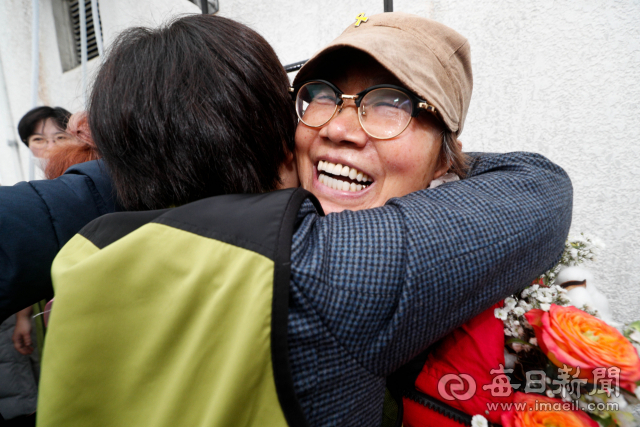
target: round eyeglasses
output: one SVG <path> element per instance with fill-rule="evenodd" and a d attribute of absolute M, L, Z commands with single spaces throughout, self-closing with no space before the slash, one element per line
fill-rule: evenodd
<path fill-rule="evenodd" d="M 389 139 L 398 136 L 409 126 L 411 119 L 419 114 L 420 110 L 425 110 L 435 115 L 436 111 L 435 107 L 418 98 L 405 88 L 392 85 L 378 85 L 372 86 L 354 95 L 347 95 L 330 82 L 322 80 L 307 81 L 298 86 L 289 89 L 294 100 L 298 117 L 306 125 L 310 127 L 321 127 L 329 122 L 344 107 L 344 100 L 349 99 L 353 100 L 357 108 L 360 125 L 369 136 L 378 139 Z"/>

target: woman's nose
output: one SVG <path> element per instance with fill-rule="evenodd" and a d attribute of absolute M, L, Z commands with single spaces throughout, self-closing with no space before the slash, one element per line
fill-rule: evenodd
<path fill-rule="evenodd" d="M 342 106 L 335 114 L 331 121 L 320 129 L 319 136 L 327 138 L 333 142 L 340 143 L 350 143 L 358 145 L 365 145 L 368 139 L 368 135 L 364 131 L 359 123 L 357 107 L 349 100 L 347 104 Z"/>
<path fill-rule="evenodd" d="M 46 139 L 46 142 L 43 148 L 44 151 L 47 152 L 49 151 L 55 147 L 56 143 L 55 139 L 51 138 L 47 138 L 49 139 Z"/>

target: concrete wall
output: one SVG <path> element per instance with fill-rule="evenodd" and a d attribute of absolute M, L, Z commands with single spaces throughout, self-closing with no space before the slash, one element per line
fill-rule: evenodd
<path fill-rule="evenodd" d="M 608 297 L 616 320 L 626 322 L 640 319 L 640 205 L 640 167 L 635 156 L 640 156 L 640 3 L 632 0 L 545 0 L 534 2 L 511 0 L 441 0 L 423 1 L 395 0 L 394 10 L 418 14 L 445 23 L 470 39 L 474 73 L 474 92 L 462 140 L 466 150 L 495 152 L 528 151 L 542 153 L 567 170 L 574 184 L 574 209 L 572 233 L 583 232 L 600 238 L 606 245 L 597 261 L 589 266 L 596 278 L 596 283 Z M 220 0 L 220 13 L 243 22 L 258 30 L 275 48 L 283 63 L 291 63 L 307 58 L 338 35 L 361 12 L 371 15 L 383 11 L 383 0 L 338 1 L 306 1 L 250 2 L 243 0 Z"/>
<path fill-rule="evenodd" d="M 31 109 L 31 74 L 32 0 L 1 0 L 0 5 L 0 54 L 10 106 L 12 125 L 14 129 L 22 116 Z M 77 67 L 67 72 L 63 72 L 58 47 L 53 15 L 52 2 L 61 0 L 39 0 L 39 105 L 61 106 L 73 112 L 84 109 L 81 67 Z M 101 0 L 99 4 L 105 47 L 122 30 L 132 26 L 156 26 L 176 15 L 187 13 L 197 13 L 200 9 L 188 0 Z M 7 148 L 6 140 L 12 138 L 19 139 L 16 131 L 12 137 L 6 129 L 6 122 L 0 128 L 0 184 L 7 185 L 27 178 L 28 162 L 28 150 L 24 144 L 19 144 L 22 163 L 22 170 L 13 160 L 10 165 L 5 159 L 14 158 L 14 153 Z M 87 64 L 89 84 L 101 59 L 95 58 Z"/>
<path fill-rule="evenodd" d="M 640 185 L 637 181 L 640 171 L 635 158 L 640 152 L 640 2 L 631 0 L 543 0 L 536 2 L 509 0 L 395 0 L 394 9 L 436 19 L 456 29 L 470 40 L 475 78 L 474 94 L 462 139 L 466 150 L 502 152 L 520 150 L 542 153 L 566 169 L 573 180 L 575 194 L 573 232 L 584 232 L 599 237 L 607 245 L 598 261 L 591 266 L 599 286 L 609 297 L 616 320 L 627 322 L 640 318 L 640 294 L 637 290 L 640 273 L 640 215 L 636 209 L 639 205 Z M 383 11 L 383 0 L 326 0 L 321 2 L 308 0 L 276 0 L 269 2 L 242 0 L 220 0 L 220 15 L 236 19 L 253 27 L 272 44 L 284 64 L 307 58 L 339 34 L 361 12 L 371 15 Z M 0 6 L 0 52 L 15 121 L 30 108 L 30 0 L 4 0 Z M 79 69 L 62 74 L 48 0 L 41 0 L 41 103 L 62 105 L 74 110 L 82 108 Z M 196 6 L 184 0 L 101 0 L 101 10 L 104 36 L 107 43 L 121 30 L 131 25 L 154 25 L 176 14 L 197 10 Z M 89 69 L 95 70 L 96 59 Z"/>

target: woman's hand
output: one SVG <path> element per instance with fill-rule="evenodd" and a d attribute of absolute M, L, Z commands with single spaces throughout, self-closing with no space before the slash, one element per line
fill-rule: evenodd
<path fill-rule="evenodd" d="M 32 308 L 29 307 L 22 310 L 16 314 L 16 323 L 12 339 L 16 350 L 23 355 L 30 355 L 33 351 L 31 333 L 32 328 L 31 321 Z"/>

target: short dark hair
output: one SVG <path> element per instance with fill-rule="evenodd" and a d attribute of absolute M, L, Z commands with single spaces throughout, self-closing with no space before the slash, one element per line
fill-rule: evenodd
<path fill-rule="evenodd" d="M 272 47 L 259 34 L 242 24 L 216 15 L 190 15 L 178 19 L 158 29 L 130 28 L 118 36 L 97 75 L 90 98 L 89 125 L 97 148 L 109 168 L 121 203 L 128 209 L 154 209 L 180 205 L 206 197 L 229 193 L 254 193 L 274 190 L 279 182 L 279 169 L 293 148 L 297 119 L 288 94 L 288 78 Z"/>
<path fill-rule="evenodd" d="M 28 139 L 35 131 L 36 126 L 42 121 L 51 118 L 59 129 L 66 130 L 66 129 L 71 113 L 62 107 L 57 107 L 41 106 L 33 109 L 26 113 L 21 119 L 18 124 L 18 132 L 22 141 L 28 146 Z"/>

